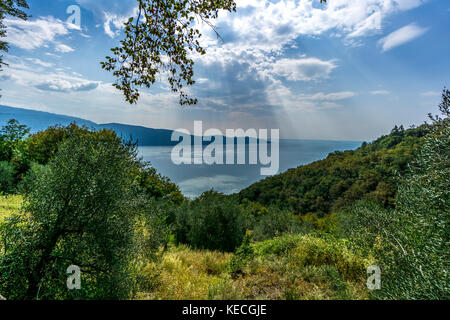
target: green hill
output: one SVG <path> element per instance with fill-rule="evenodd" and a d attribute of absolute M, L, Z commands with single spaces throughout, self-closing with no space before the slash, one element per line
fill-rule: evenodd
<path fill-rule="evenodd" d="M 303 214 L 314 213 L 320 216 L 343 208 L 362 198 L 370 198 L 386 206 L 392 206 L 397 187 L 395 181 L 397 174 L 405 171 L 407 164 L 413 157 L 429 129 L 429 125 L 425 124 L 419 127 L 404 130 L 402 126 L 394 128 L 389 135 L 383 136 L 371 143 L 363 143 L 361 147 L 353 151 L 336 152 L 332 153 L 325 159 L 293 169 L 272 177 L 267 178 L 250 186 L 239 193 L 238 197 L 241 202 L 248 200 L 259 203 L 265 206 L 275 206 L 279 208 L 291 210 L 297 214 Z"/>

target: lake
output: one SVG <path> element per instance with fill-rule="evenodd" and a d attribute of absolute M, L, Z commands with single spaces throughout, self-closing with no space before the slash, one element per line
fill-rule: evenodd
<path fill-rule="evenodd" d="M 161 174 L 168 177 L 179 186 L 184 195 L 191 198 L 198 196 L 203 192 L 211 189 L 228 194 L 235 193 L 266 177 L 260 174 L 261 165 L 208 165 L 204 164 L 200 165 L 176 165 L 172 163 L 171 158 L 172 147 L 146 146 L 141 146 L 138 151 L 145 161 L 149 161 L 154 168 Z M 291 168 L 295 168 L 318 160 L 326 158 L 329 153 L 336 151 L 353 150 L 359 147 L 362 142 L 358 141 L 336 141 L 314 140 L 290 140 L 282 139 L 280 143 L 279 153 L 280 167 L 279 173 L 283 172 Z"/>

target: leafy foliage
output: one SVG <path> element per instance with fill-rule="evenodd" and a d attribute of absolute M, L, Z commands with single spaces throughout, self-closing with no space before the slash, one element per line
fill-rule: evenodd
<path fill-rule="evenodd" d="M 13 191 L 14 185 L 14 177 L 15 173 L 14 168 L 10 163 L 5 161 L 1 161 L 0 164 L 0 193 L 9 193 Z"/>
<path fill-rule="evenodd" d="M 450 133 L 450 122 L 448 116 L 448 98 L 449 94 L 448 90 L 443 93 L 443 102 L 441 110 L 446 118 L 433 117 L 434 123 L 431 133 L 427 138 L 417 158 L 411 165 L 407 175 L 400 184 L 397 196 L 395 209 L 385 209 L 370 203 L 360 203 L 354 208 L 351 226 L 353 237 L 360 247 L 374 252 L 382 272 L 382 289 L 374 293 L 375 297 L 385 299 L 449 299 L 450 286 L 449 267 L 450 257 L 448 247 L 450 240 Z"/>
<path fill-rule="evenodd" d="M 148 88 L 154 84 L 157 79 L 158 75 L 166 75 L 172 91 L 180 94 L 180 104 L 195 104 L 198 100 L 188 97 L 184 89 L 184 85 L 193 85 L 194 64 L 191 53 L 205 54 L 205 50 L 201 46 L 199 40 L 201 33 L 195 22 L 199 23 L 200 21 L 212 26 L 210 19 L 216 19 L 220 10 L 235 11 L 236 7 L 234 0 L 178 0 L 162 1 L 138 0 L 138 13 L 137 18 L 131 17 L 125 25 L 125 39 L 121 41 L 121 46 L 112 49 L 113 57 L 106 57 L 106 62 L 101 62 L 102 68 L 108 71 L 112 71 L 117 80 L 114 86 L 123 92 L 127 101 L 131 103 L 137 103 L 139 96 L 139 87 L 143 86 Z"/>
<path fill-rule="evenodd" d="M 24 140 L 30 132 L 30 128 L 25 125 L 21 125 L 18 121 L 14 119 L 10 119 L 6 125 L 4 125 L 0 131 L 0 156 L 2 161 L 9 161 L 12 159 L 15 152 L 19 152 L 24 150 Z"/>
<path fill-rule="evenodd" d="M 280 210 L 276 208 L 270 208 L 269 213 L 265 215 L 259 217 L 255 222 L 252 229 L 253 231 L 252 236 L 255 241 L 261 241 L 271 239 L 275 237 L 281 236 L 284 234 L 295 234 L 306 233 L 312 229 L 308 223 L 305 223 L 297 216 L 288 211 Z"/>
<path fill-rule="evenodd" d="M 131 297 L 133 289 L 132 265 L 134 221 L 139 205 L 139 192 L 131 170 L 139 165 L 133 145 L 124 145 L 116 136 L 115 140 L 95 135 L 74 135 L 63 142 L 54 158 L 48 163 L 48 169 L 38 174 L 29 193 L 25 195 L 25 203 L 22 211 L 9 219 L 8 223 L 2 227 L 2 237 L 5 241 L 2 250 L 6 254 L 0 258 L 0 291 L 10 299 L 23 299 L 106 298 L 110 299 Z M 67 267 L 73 264 L 81 267 L 83 285 L 81 290 L 76 292 L 68 291 L 65 284 Z"/>
<path fill-rule="evenodd" d="M 175 227 L 175 237 L 177 242 L 192 245 L 194 248 L 216 250 L 230 252 L 240 245 L 244 236 L 246 223 L 246 219 L 237 203 L 233 200 L 228 198 L 224 195 L 213 191 L 209 191 L 204 193 L 198 198 L 181 206 L 177 213 Z"/>
<path fill-rule="evenodd" d="M 313 213 L 319 216 L 332 212 L 336 212 L 352 204 L 357 200 L 364 198 L 375 200 L 385 206 L 393 206 L 396 192 L 396 174 L 406 171 L 407 163 L 412 160 L 416 151 L 422 143 L 424 137 L 429 131 L 429 125 L 422 125 L 421 127 L 405 130 L 401 127 L 395 127 L 389 135 L 384 136 L 369 144 L 365 143 L 357 150 L 331 153 L 326 159 L 293 169 L 276 176 L 270 177 L 252 185 L 238 194 L 241 201 L 254 201 L 266 206 L 272 205 L 282 209 L 291 210 L 297 214 L 303 214 Z"/>

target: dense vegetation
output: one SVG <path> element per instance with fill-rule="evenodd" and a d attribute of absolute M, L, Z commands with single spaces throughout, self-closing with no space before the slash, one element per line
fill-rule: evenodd
<path fill-rule="evenodd" d="M 373 293 L 375 297 L 386 299 L 450 299 L 450 278 L 449 274 L 450 254 L 448 248 L 450 241 L 450 118 L 450 93 L 445 91 L 440 109 L 446 118 L 432 118 L 434 124 L 417 157 L 410 163 L 408 171 L 399 183 L 395 208 L 385 209 L 374 203 L 359 203 L 353 208 L 352 213 L 348 218 L 351 237 L 362 248 L 370 248 L 377 259 L 380 267 L 385 273 L 382 289 Z"/>
<path fill-rule="evenodd" d="M 2 195 L 0 202 L 0 293 L 10 299 L 127 299 L 131 298 L 184 299 L 449 299 L 449 269 L 450 175 L 449 104 L 450 92 L 446 90 L 439 108 L 445 118 L 431 117 L 433 123 L 406 130 L 397 127 L 389 134 L 356 150 L 332 154 L 326 159 L 262 181 L 235 195 L 227 196 L 210 190 L 194 200 L 185 199 L 176 186 L 137 157 L 136 145 L 123 141 L 111 130 L 91 131 L 73 124 L 67 127 L 56 126 L 30 136 L 28 128 L 12 120 L 2 128 L 0 138 L 0 184 Z M 81 290 L 68 291 L 66 269 L 70 264 L 81 267 L 83 283 Z M 381 268 L 382 286 L 380 290 L 368 291 L 366 268 L 374 264 Z"/>
<path fill-rule="evenodd" d="M 313 213 L 319 216 L 340 210 L 363 198 L 370 199 L 383 205 L 392 207 L 394 203 L 397 182 L 396 177 L 406 171 L 407 165 L 414 157 L 423 142 L 423 137 L 430 131 L 430 126 L 425 124 L 417 128 L 404 129 L 396 126 L 389 135 L 383 136 L 371 143 L 365 143 L 355 151 L 334 152 L 325 159 L 287 171 L 274 177 L 270 177 L 252 185 L 238 194 L 241 201 L 248 200 L 260 203 L 265 206 L 272 205 L 290 210 L 297 214 L 306 214 Z"/>

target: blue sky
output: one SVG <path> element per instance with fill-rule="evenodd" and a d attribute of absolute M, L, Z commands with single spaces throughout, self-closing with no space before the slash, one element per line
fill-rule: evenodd
<path fill-rule="evenodd" d="M 428 112 L 436 112 L 443 86 L 450 87 L 450 37 L 450 0 L 330 0 L 327 5 L 320 5 L 318 0 L 237 0 L 238 12 L 231 14 L 223 13 L 215 23 L 224 41 L 220 43 L 206 25 L 200 25 L 207 54 L 196 59 L 196 85 L 189 90 L 199 98 L 199 104 L 192 107 L 177 106 L 178 96 L 171 94 L 164 77 L 152 90 L 144 90 L 138 105 L 129 105 L 111 84 L 114 80 L 110 74 L 100 68 L 100 62 L 121 39 L 122 23 L 136 12 L 136 0 L 30 0 L 30 21 L 7 20 L 10 50 L 4 59 L 10 64 L 0 75 L 2 94 L 0 104 L 75 116 L 101 123 L 118 122 L 157 128 L 192 128 L 194 120 L 204 120 L 204 128 L 280 128 L 282 138 L 353 140 L 370 140 L 388 132 L 396 124 L 410 125 L 423 123 Z M 67 7 L 77 4 L 81 10 L 81 28 L 67 23 Z"/>

